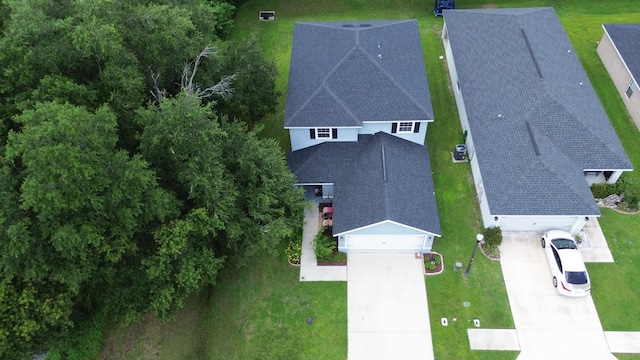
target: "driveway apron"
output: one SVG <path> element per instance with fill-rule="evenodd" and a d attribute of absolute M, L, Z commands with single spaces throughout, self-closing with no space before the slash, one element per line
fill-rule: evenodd
<path fill-rule="evenodd" d="M 347 270 L 348 282 L 348 360 L 377 359 L 429 360 L 434 359 L 422 259 L 417 259 L 413 253 L 408 254 L 349 253 Z"/>
<path fill-rule="evenodd" d="M 560 295 L 552 284 L 552 277 L 544 251 L 541 247 L 539 234 L 527 233 L 510 233 L 505 235 L 501 248 L 501 264 L 506 288 L 521 350 L 518 360 L 531 359 L 616 359 L 611 354 L 591 295 L 579 298 L 571 298 Z"/>

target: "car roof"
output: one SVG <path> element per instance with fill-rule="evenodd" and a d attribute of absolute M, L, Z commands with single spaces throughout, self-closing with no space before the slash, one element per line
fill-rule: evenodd
<path fill-rule="evenodd" d="M 564 272 L 571 271 L 586 271 L 585 265 L 581 255 L 578 249 L 564 249 L 562 250 L 558 250 L 558 253 L 561 259 L 563 266 Z"/>

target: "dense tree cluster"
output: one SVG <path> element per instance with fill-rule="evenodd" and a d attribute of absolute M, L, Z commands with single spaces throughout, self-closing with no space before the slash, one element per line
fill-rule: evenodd
<path fill-rule="evenodd" d="M 0 358 L 13 358 L 38 350 L 98 312 L 131 319 L 150 311 L 164 318 L 182 306 L 187 295 L 214 283 L 227 258 L 241 259 L 259 252 L 274 252 L 279 243 L 299 232 L 303 208 L 302 196 L 292 188 L 294 180 L 275 141 L 258 137 L 260 117 L 276 109 L 275 66 L 263 58 L 254 39 L 238 44 L 230 42 L 234 6 L 224 2 L 200 0 L 1 0 L 0 5 L 0 202 Z M 204 95 L 192 89 L 214 89 Z"/>

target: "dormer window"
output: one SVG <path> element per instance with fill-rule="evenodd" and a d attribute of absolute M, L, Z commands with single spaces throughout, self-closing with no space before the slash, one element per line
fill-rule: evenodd
<path fill-rule="evenodd" d="M 420 128 L 420 122 L 396 122 L 392 123 L 392 133 L 418 133 Z"/>
<path fill-rule="evenodd" d="M 310 129 L 310 139 L 327 139 L 331 138 L 333 139 L 337 139 L 338 135 L 338 129 L 336 128 L 314 128 Z"/>

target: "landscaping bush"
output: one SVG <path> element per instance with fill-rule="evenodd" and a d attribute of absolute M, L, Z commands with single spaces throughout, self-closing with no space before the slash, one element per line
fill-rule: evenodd
<path fill-rule="evenodd" d="M 610 195 L 615 194 L 620 195 L 624 186 L 624 183 L 609 184 L 605 183 L 596 183 L 591 185 L 591 190 L 594 197 L 598 199 L 603 199 Z"/>
<path fill-rule="evenodd" d="M 316 236 L 314 240 L 316 257 L 318 262 L 331 263 L 337 263 L 346 261 L 346 254 L 337 251 L 337 242 L 335 238 L 331 236 L 331 234 L 326 232 L 325 229 L 321 229 Z"/>
<path fill-rule="evenodd" d="M 500 227 L 494 227 L 492 228 L 485 228 L 483 232 L 484 238 L 484 246 L 491 248 L 497 248 L 501 244 L 503 239 L 502 232 Z"/>
<path fill-rule="evenodd" d="M 300 263 L 301 255 L 301 239 L 297 240 L 292 240 L 290 241 L 288 246 L 285 251 L 288 261 L 294 264 L 298 264 Z"/>
<path fill-rule="evenodd" d="M 632 209 L 636 209 L 640 208 L 640 185 L 632 183 L 627 183 L 625 184 L 623 204 L 628 208 Z"/>
<path fill-rule="evenodd" d="M 318 261 L 323 262 L 331 261 L 333 253 L 335 252 L 336 246 L 334 238 L 324 233 L 324 229 L 321 229 L 316 236 L 314 240 L 315 242 L 315 249 L 316 257 Z"/>

